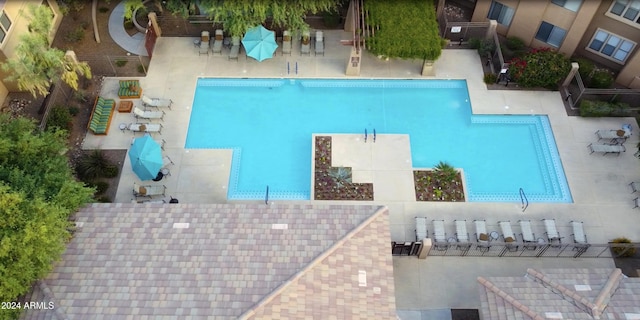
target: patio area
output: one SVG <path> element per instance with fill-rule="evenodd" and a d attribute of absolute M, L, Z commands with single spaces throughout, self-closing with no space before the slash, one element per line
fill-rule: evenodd
<path fill-rule="evenodd" d="M 498 230 L 497 221 L 530 219 L 537 230 L 541 229 L 541 218 L 556 218 L 560 235 L 570 242 L 569 220 L 584 221 L 585 231 L 591 243 L 605 243 L 616 237 L 624 236 L 634 240 L 639 240 L 640 209 L 632 209 L 634 196 L 628 185 L 631 181 L 640 180 L 638 161 L 633 155 L 639 130 L 634 118 L 593 118 L 567 117 L 559 92 L 486 90 L 480 59 L 475 50 L 445 50 L 435 64 L 436 79 L 466 79 L 474 114 L 548 114 L 574 203 L 567 204 L 532 203 L 524 214 L 519 203 L 438 203 L 416 202 L 411 179 L 405 177 L 412 169 L 401 164 L 411 161 L 407 143 L 398 144 L 398 137 L 380 135 L 375 148 L 392 150 L 376 161 L 364 161 L 363 154 L 371 158 L 373 153 L 349 145 L 359 137 L 347 136 L 336 139 L 334 153 L 343 165 L 353 166 L 354 178 L 359 182 L 373 182 L 377 204 L 389 206 L 392 241 L 415 241 L 415 216 L 446 220 L 449 234 L 453 234 L 453 219 L 486 219 L 490 230 Z M 244 51 L 237 61 L 228 59 L 228 48 L 221 54 L 200 55 L 193 45 L 194 38 L 158 38 L 147 78 L 126 78 L 139 80 L 145 96 L 173 99 L 171 111 L 166 108 L 161 133 L 152 134 L 156 140 L 165 139 L 164 153 L 175 163 L 169 167 L 171 175 L 156 183 L 167 187 L 165 200 L 177 197 L 181 203 L 225 203 L 231 162 L 231 150 L 184 149 L 197 79 L 201 77 L 276 78 L 347 78 L 344 73 L 350 49 L 339 41 L 349 39 L 349 34 L 339 31 L 325 31 L 325 56 L 301 56 L 294 42 L 292 55 L 282 55 L 279 48 L 274 58 L 260 62 L 244 57 Z M 426 261 L 412 257 L 394 257 L 397 308 L 408 310 L 451 308 L 478 308 L 476 276 L 520 275 L 529 267 L 614 267 L 611 259 L 513 259 L 485 258 L 453 258 L 429 257 Z M 386 78 L 421 79 L 421 61 L 395 60 L 385 61 L 364 53 L 360 78 Z M 118 129 L 120 125 L 136 122 L 132 114 L 115 112 L 108 135 L 99 136 L 89 133 L 83 143 L 83 149 L 128 149 L 133 138 L 143 134 Z M 633 136 L 626 142 L 627 151 L 619 155 L 588 154 L 587 144 L 597 141 L 594 132 L 601 129 L 616 129 L 627 123 L 632 125 Z M 130 161 L 125 158 L 115 202 L 125 203 L 133 201 L 132 190 L 134 182 L 141 184 L 132 171 Z M 104 81 L 101 96 L 118 100 L 117 95 L 119 78 L 109 78 Z M 380 163 L 393 162 L 395 167 L 391 171 Z M 141 106 L 140 100 L 134 100 L 134 105 Z"/>

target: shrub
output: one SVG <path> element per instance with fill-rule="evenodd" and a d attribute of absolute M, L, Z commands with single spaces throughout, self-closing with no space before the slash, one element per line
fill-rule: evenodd
<path fill-rule="evenodd" d="M 589 100 L 583 99 L 580 104 L 580 115 L 583 117 L 592 117 L 615 116 L 631 116 L 632 110 L 629 109 L 629 105 L 625 103 L 613 103 L 602 101 Z"/>
<path fill-rule="evenodd" d="M 82 156 L 79 160 L 76 166 L 76 171 L 80 178 L 84 180 L 91 180 L 96 179 L 102 177 L 106 177 L 106 172 L 111 169 L 107 169 L 113 166 L 103 153 L 99 149 L 95 149 L 89 153 Z"/>
<path fill-rule="evenodd" d="M 497 80 L 497 75 L 492 73 L 488 73 L 484 75 L 484 83 L 487 84 L 495 84 Z"/>
<path fill-rule="evenodd" d="M 104 203 L 110 203 L 112 202 L 110 198 L 106 196 L 101 196 L 101 197 L 97 199 L 96 198 L 97 202 Z"/>
<path fill-rule="evenodd" d="M 129 19 L 124 21 L 124 25 L 125 29 L 129 30 L 134 28 L 134 26 L 133 21 Z"/>
<path fill-rule="evenodd" d="M 328 174 L 333 180 L 337 187 L 342 187 L 347 184 L 350 184 L 352 181 L 352 175 L 351 168 L 343 167 L 331 167 L 329 170 Z"/>
<path fill-rule="evenodd" d="M 106 178 L 113 178 L 117 177 L 119 172 L 119 168 L 117 166 L 113 165 L 106 167 L 105 169 L 103 177 Z"/>
<path fill-rule="evenodd" d="M 145 68 L 142 64 L 138 64 L 137 69 L 138 73 L 143 74 L 145 74 Z"/>
<path fill-rule="evenodd" d="M 591 74 L 589 81 L 589 87 L 594 88 L 610 88 L 614 81 L 613 74 L 609 70 L 605 69 L 595 69 Z"/>
<path fill-rule="evenodd" d="M 457 175 L 457 172 L 455 168 L 449 164 L 443 161 L 441 161 L 433 168 L 436 173 L 447 181 L 450 181 L 455 179 Z"/>
<path fill-rule="evenodd" d="M 68 108 L 69 114 L 73 117 L 74 117 L 79 113 L 80 109 L 76 106 L 71 106 Z"/>
<path fill-rule="evenodd" d="M 469 42 L 470 47 L 477 50 L 480 56 L 486 56 L 495 50 L 495 45 L 493 41 L 494 40 L 489 39 L 471 38 Z"/>
<path fill-rule="evenodd" d="M 116 66 L 119 67 L 124 67 L 126 65 L 128 61 L 126 60 L 116 60 L 115 63 Z"/>
<path fill-rule="evenodd" d="M 73 128 L 72 116 L 70 113 L 69 108 L 64 106 L 56 105 L 51 110 L 49 115 L 47 119 L 47 124 L 46 126 L 47 130 L 53 129 L 54 127 L 60 129 L 71 131 Z"/>
<path fill-rule="evenodd" d="M 552 51 L 546 47 L 541 49 L 535 49 L 521 58 L 514 58 L 511 62 L 509 72 L 511 78 L 523 87 L 542 87 L 551 89 L 555 89 L 559 83 L 568 73 L 570 69 L 570 62 L 563 54 Z"/>
<path fill-rule="evenodd" d="M 64 37 L 64 39 L 68 42 L 72 42 L 72 43 L 81 41 L 84 37 L 85 28 L 81 27 L 83 26 L 79 26 L 77 27 L 71 31 L 67 32 Z"/>
<path fill-rule="evenodd" d="M 506 40 L 506 47 L 509 49 L 513 51 L 517 51 L 522 50 L 525 48 L 525 44 L 523 40 L 517 37 L 511 36 L 513 37 L 508 37 Z"/>
<path fill-rule="evenodd" d="M 101 13 L 105 13 L 109 11 L 109 8 L 105 7 L 101 7 L 97 10 Z"/>
<path fill-rule="evenodd" d="M 95 183 L 96 191 L 96 195 L 100 195 L 107 191 L 109 187 L 109 183 L 105 181 L 98 181 L 96 182 Z"/>
<path fill-rule="evenodd" d="M 577 62 L 579 66 L 579 72 L 584 81 L 588 81 L 589 78 L 590 80 L 591 74 L 595 68 L 595 66 L 593 62 L 585 58 L 575 58 L 574 57 L 573 62 Z"/>
<path fill-rule="evenodd" d="M 636 252 L 636 248 L 634 247 L 627 248 L 619 247 L 613 247 L 612 250 L 616 256 L 617 257 L 629 257 L 633 256 Z M 632 243 L 630 239 L 623 237 L 619 237 L 621 238 L 616 238 L 611 241 L 611 243 L 619 243 L 628 244 Z"/>

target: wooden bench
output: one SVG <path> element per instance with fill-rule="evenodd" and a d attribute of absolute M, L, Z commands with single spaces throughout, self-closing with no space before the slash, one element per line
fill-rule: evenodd
<path fill-rule="evenodd" d="M 88 126 L 88 129 L 97 135 L 104 135 L 108 134 L 110 123 L 112 119 L 115 107 L 115 100 L 111 99 L 105 99 L 99 96 L 98 96 L 94 104 Z"/>

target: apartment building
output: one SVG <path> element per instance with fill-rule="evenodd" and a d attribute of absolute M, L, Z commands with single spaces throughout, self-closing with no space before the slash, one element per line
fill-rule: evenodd
<path fill-rule="evenodd" d="M 62 20 L 63 16 L 55 0 L 28 0 L 24 1 L 14 0 L 0 0 L 0 64 L 14 56 L 16 47 L 19 42 L 20 35 L 28 31 L 28 22 L 27 9 L 29 5 L 45 5 L 50 7 L 54 14 L 53 24 L 49 36 L 50 43 L 52 42 Z M 4 80 L 10 74 L 0 69 L 0 105 L 3 105 L 8 93 L 14 91 L 20 91 L 15 83 Z"/>
<path fill-rule="evenodd" d="M 616 82 L 630 88 L 640 88 L 640 51 L 638 47 L 640 43 L 640 0 L 477 0 L 471 21 L 485 21 L 489 19 L 498 21 L 497 32 L 502 35 L 519 37 L 528 45 L 534 47 L 550 47 L 569 56 L 577 55 L 587 58 L 616 72 Z"/>

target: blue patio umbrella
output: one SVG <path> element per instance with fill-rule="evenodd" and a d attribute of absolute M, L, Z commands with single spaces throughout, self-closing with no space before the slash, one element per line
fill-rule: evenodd
<path fill-rule="evenodd" d="M 133 171 L 142 181 L 155 179 L 163 164 L 161 149 L 160 145 L 148 135 L 135 139 L 128 153 L 131 161 Z"/>
<path fill-rule="evenodd" d="M 275 51 L 278 46 L 275 39 L 275 32 L 265 29 L 261 24 L 259 26 L 249 29 L 242 40 L 242 43 L 248 56 L 260 61 L 267 59 L 272 57 Z"/>

